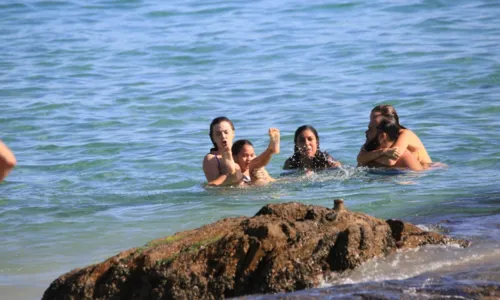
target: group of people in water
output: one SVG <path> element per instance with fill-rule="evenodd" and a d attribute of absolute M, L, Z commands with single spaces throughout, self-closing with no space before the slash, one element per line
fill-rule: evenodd
<path fill-rule="evenodd" d="M 274 127 L 269 129 L 269 144 L 266 150 L 257 157 L 252 143 L 248 140 L 239 140 L 233 143 L 235 129 L 231 120 L 225 117 L 217 117 L 211 122 L 209 135 L 214 147 L 210 151 L 203 160 L 203 169 L 209 185 L 264 185 L 275 181 L 264 168 L 270 162 L 273 155 L 280 153 L 280 131 Z M 423 144 L 416 134 L 400 124 L 398 114 L 392 105 L 378 105 L 371 110 L 369 125 L 366 134 L 366 142 L 361 148 L 357 158 L 358 166 L 377 167 L 407 169 L 418 171 L 428 168 L 432 161 Z M 320 138 L 316 129 L 309 125 L 302 125 L 295 131 L 294 140 L 294 154 L 285 161 L 283 169 L 287 170 L 296 169 L 302 169 L 308 172 L 338 167 L 342 164 L 325 151 L 320 150 Z M 16 165 L 16 158 L 10 149 L 0 141 L 0 183 Z"/>
<path fill-rule="evenodd" d="M 280 153 L 280 131 L 274 127 L 269 129 L 269 144 L 266 150 L 257 157 L 251 141 L 245 140 L 239 140 L 233 143 L 235 129 L 231 120 L 225 117 L 217 117 L 211 122 L 209 136 L 214 146 L 204 158 L 203 163 L 203 169 L 209 185 L 217 186 L 254 185 L 260 186 L 275 181 L 264 168 L 270 162 L 273 155 Z M 392 105 L 378 105 L 371 110 L 369 125 L 366 134 L 366 142 L 361 148 L 357 158 L 358 166 L 406 169 L 418 171 L 428 168 L 432 161 L 423 144 L 416 134 L 400 124 L 398 114 Z M 284 170 L 299 169 L 308 172 L 338 167 L 342 164 L 325 151 L 320 151 L 320 138 L 316 129 L 309 125 L 302 125 L 295 131 L 294 140 L 294 154 L 286 160 L 283 167 Z"/>

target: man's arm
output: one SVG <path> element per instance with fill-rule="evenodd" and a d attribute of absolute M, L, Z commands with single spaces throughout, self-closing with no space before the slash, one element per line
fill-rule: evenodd
<path fill-rule="evenodd" d="M 358 166 L 364 166 L 368 164 L 370 162 L 381 157 L 383 155 L 384 155 L 383 149 L 380 149 L 368 152 L 369 151 L 365 151 L 364 147 L 361 147 L 357 157 Z"/>
<path fill-rule="evenodd" d="M 381 151 L 382 152 L 381 156 L 364 164 L 365 165 L 369 164 L 371 162 L 375 162 L 381 165 L 388 166 L 394 166 L 397 162 L 398 159 L 401 155 L 401 151 L 398 149 L 401 149 L 396 147 L 392 147 L 390 148 L 384 148 L 372 151 L 373 152 L 377 151 Z M 368 152 L 366 153 L 370 153 L 372 152 Z M 363 148 L 362 151 L 364 151 Z"/>

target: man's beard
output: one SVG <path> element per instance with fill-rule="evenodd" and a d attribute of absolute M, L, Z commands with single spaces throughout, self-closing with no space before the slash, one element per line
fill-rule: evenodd
<path fill-rule="evenodd" d="M 377 149 L 380 145 L 378 138 L 378 136 L 375 136 L 374 138 L 370 140 L 365 142 L 364 147 L 365 150 L 369 152 L 370 152 Z"/>

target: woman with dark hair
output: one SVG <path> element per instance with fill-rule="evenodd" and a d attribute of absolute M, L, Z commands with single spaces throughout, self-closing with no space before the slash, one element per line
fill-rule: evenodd
<path fill-rule="evenodd" d="M 294 154 L 289 158 L 285 162 L 283 169 L 296 169 L 298 168 L 310 170 L 315 170 L 338 167 L 342 164 L 337 161 L 325 151 L 320 151 L 320 141 L 319 136 L 315 128 L 309 125 L 302 125 L 295 131 L 294 140 Z"/>
<path fill-rule="evenodd" d="M 380 148 L 374 151 L 367 151 L 363 146 L 361 149 L 357 157 L 358 165 L 363 166 L 368 164 L 374 161 L 381 165 L 388 166 L 394 166 L 396 163 L 398 158 L 408 149 L 424 167 L 432 163 L 432 161 L 423 144 L 416 134 L 399 123 L 399 117 L 393 106 L 389 105 L 378 105 L 372 109 L 370 116 L 370 121 L 367 132 L 367 133 L 377 127 L 380 122 L 381 118 L 392 119 L 400 128 L 399 136 L 395 142 L 387 148 Z"/>
<path fill-rule="evenodd" d="M 374 130 L 369 130 L 367 133 L 367 141 L 364 146 L 365 150 L 370 152 L 385 148 L 389 148 L 401 135 L 401 128 L 394 118 L 386 118 L 382 117 Z M 401 168 L 410 169 L 416 171 L 422 170 L 423 168 L 419 161 L 411 154 L 409 150 L 405 150 L 396 160 L 392 168 Z M 367 164 L 367 166 L 374 167 L 381 167 L 375 160 L 374 161 Z M 388 167 L 383 165 L 382 166 L 383 167 Z"/>
<path fill-rule="evenodd" d="M 231 120 L 225 117 L 217 117 L 211 122 L 209 136 L 214 146 L 206 156 L 203 161 L 203 169 L 209 185 L 237 185 L 241 182 L 242 176 L 238 165 L 234 163 L 231 149 L 234 136 L 234 126 Z"/>
<path fill-rule="evenodd" d="M 280 145 L 280 134 L 278 129 L 274 128 L 269 128 L 269 134 L 270 140 L 269 145 L 265 151 L 256 158 L 254 148 L 251 142 L 247 140 L 239 140 L 234 143 L 232 147 L 232 153 L 235 161 L 239 166 L 242 174 L 243 182 L 253 185 L 265 185 L 276 180 L 270 176 L 264 167 L 269 163 L 273 154 L 278 154 Z"/>

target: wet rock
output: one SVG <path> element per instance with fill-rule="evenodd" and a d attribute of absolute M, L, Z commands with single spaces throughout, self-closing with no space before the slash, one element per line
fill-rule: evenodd
<path fill-rule="evenodd" d="M 344 207 L 343 201 L 336 201 L 334 209 L 297 203 L 275 204 L 266 205 L 252 218 L 229 218 L 192 230 L 178 233 L 172 236 L 151 241 L 146 246 L 122 252 L 101 263 L 72 271 L 57 278 L 44 293 L 43 299 L 214 299 L 254 294 L 287 292 L 316 287 L 328 274 L 354 268 L 374 257 L 386 255 L 398 249 L 412 248 L 428 244 L 439 244 L 456 243 L 464 247 L 468 245 L 467 241 L 453 239 L 433 232 L 426 232 L 413 225 L 395 220 L 384 221 L 361 213 L 351 212 Z"/>

